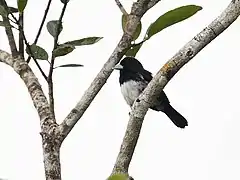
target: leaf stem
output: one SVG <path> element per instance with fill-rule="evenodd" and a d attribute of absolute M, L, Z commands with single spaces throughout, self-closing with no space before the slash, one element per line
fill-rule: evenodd
<path fill-rule="evenodd" d="M 54 46 L 52 52 L 52 57 L 51 57 L 49 73 L 47 80 L 48 81 L 49 97 L 50 109 L 54 117 L 55 117 L 54 107 L 54 103 L 53 86 L 53 82 L 52 78 L 54 66 L 55 55 L 54 57 L 53 51 L 57 48 L 58 44 L 58 40 L 60 32 L 61 32 L 62 22 L 63 17 L 68 3 L 66 3 L 68 2 L 64 3 L 61 14 L 60 15 L 58 22 L 57 29 L 56 37 L 54 37 Z"/>

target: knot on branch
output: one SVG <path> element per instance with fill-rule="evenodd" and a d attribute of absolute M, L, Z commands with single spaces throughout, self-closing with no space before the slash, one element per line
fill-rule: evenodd
<path fill-rule="evenodd" d="M 194 54 L 193 49 L 189 48 L 186 53 L 186 55 L 188 58 L 192 58 L 193 54 Z"/>

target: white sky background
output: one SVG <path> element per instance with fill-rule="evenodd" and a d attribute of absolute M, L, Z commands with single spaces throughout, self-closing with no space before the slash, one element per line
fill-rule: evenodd
<path fill-rule="evenodd" d="M 172 105 L 188 119 L 189 126 L 183 130 L 178 128 L 161 112 L 149 111 L 145 119 L 140 137 L 132 161 L 129 172 L 136 180 L 158 179 L 173 180 L 213 180 L 240 179 L 239 167 L 240 157 L 239 153 L 240 149 L 239 142 L 240 133 L 239 110 L 240 93 L 239 78 L 239 58 L 240 23 L 238 19 L 233 25 L 203 50 L 172 79 L 165 89 Z M 85 68 L 67 68 L 57 69 L 54 73 L 55 102 L 57 121 L 61 122 L 75 105 L 114 49 L 122 34 L 121 23 L 121 13 L 113 0 L 97 1 L 85 1 L 71 0 L 68 6 L 63 21 L 64 28 L 60 36 L 60 42 L 77 39 L 89 36 L 101 36 L 105 38 L 93 46 L 78 47 L 74 52 L 67 56 L 56 59 L 56 64 L 75 63 L 82 63 Z M 71 180 L 84 179 L 88 180 L 101 179 L 106 179 L 110 174 L 116 159 L 128 121 L 129 108 L 123 100 L 118 83 L 119 72 L 113 72 L 106 84 L 64 142 L 61 149 L 62 176 L 64 180 Z M 44 176 L 39 119 L 26 88 L 19 76 L 10 67 L 0 63 L 0 80 L 1 84 L 0 93 L 0 141 L 1 145 L 0 156 L 0 177 L 12 180 L 43 180 Z M 163 0 L 144 16 L 142 20 L 144 33 L 148 26 L 152 22 L 160 15 L 169 10 L 183 5 L 192 4 L 201 5 L 204 9 L 190 19 L 166 29 L 144 44 L 137 57 L 143 64 L 145 68 L 155 74 L 167 60 L 173 56 L 182 46 L 190 40 L 226 8 L 230 0 Z M 32 42 L 38 29 L 47 0 L 36 1 L 29 0 L 25 15 L 25 30 L 28 41 Z M 39 45 L 45 48 L 50 54 L 54 40 L 48 33 L 45 26 L 39 41 Z M 56 0 L 52 5 L 48 20 L 58 19 L 63 4 Z M 9 51 L 8 44 L 3 27 L 0 31 L 0 48 Z M 47 94 L 47 85 L 32 62 L 31 64 L 45 90 Z M 121 0 L 129 11 L 133 0 Z M 46 71 L 48 66 L 47 62 L 40 62 Z M 15 5 L 16 0 L 8 0 L 8 5 Z"/>

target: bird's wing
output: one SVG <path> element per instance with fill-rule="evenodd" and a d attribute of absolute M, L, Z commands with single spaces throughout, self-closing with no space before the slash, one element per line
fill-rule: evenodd
<path fill-rule="evenodd" d="M 157 99 L 158 99 L 158 102 L 155 107 L 152 108 L 156 110 L 158 110 L 156 109 L 162 110 L 163 107 L 166 102 L 168 105 L 169 101 L 164 91 L 162 91 Z M 145 72 L 141 73 L 144 79 L 149 83 L 152 79 L 152 75 L 149 71 L 145 70 L 143 71 Z"/>
<path fill-rule="evenodd" d="M 141 71 L 141 74 L 143 77 L 145 81 L 150 82 L 152 79 L 152 73 L 146 70 L 145 69 L 142 73 Z"/>

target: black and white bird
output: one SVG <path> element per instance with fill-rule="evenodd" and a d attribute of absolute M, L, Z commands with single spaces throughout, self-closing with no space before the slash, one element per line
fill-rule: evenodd
<path fill-rule="evenodd" d="M 120 70 L 120 74 L 119 81 L 121 89 L 122 94 L 125 100 L 130 107 L 132 106 L 134 102 L 152 79 L 152 75 L 149 71 L 145 70 L 140 62 L 136 59 L 132 57 L 125 57 L 121 62 L 114 67 L 114 69 L 119 70 Z M 157 100 L 157 102 L 154 106 L 150 107 L 153 110 L 157 111 L 161 111 L 165 113 L 177 127 L 182 128 L 186 128 L 184 127 L 189 125 L 186 119 L 171 106 L 169 101 L 164 91 L 163 90 Z"/>

